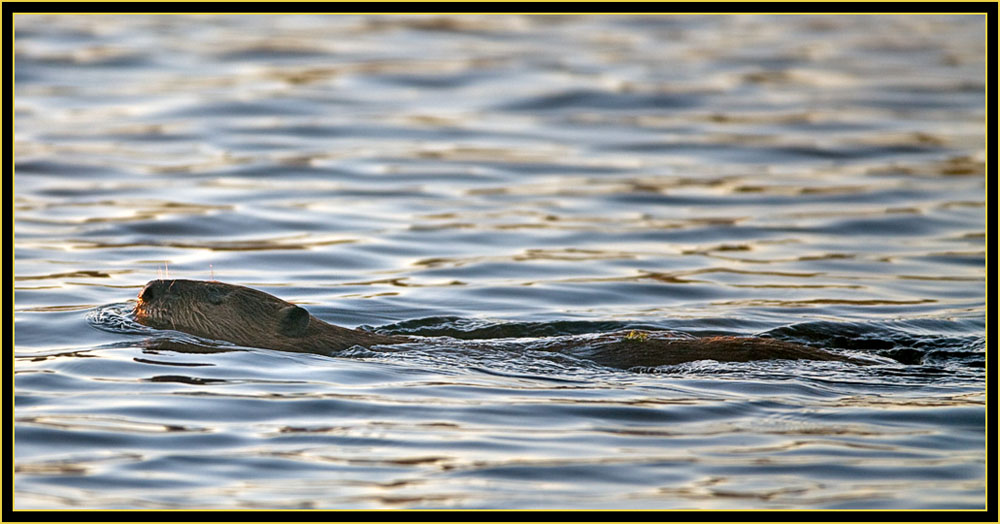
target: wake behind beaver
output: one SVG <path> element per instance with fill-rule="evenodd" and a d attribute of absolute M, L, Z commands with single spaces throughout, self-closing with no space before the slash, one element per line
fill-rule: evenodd
<path fill-rule="evenodd" d="M 225 341 L 241 346 L 332 355 L 356 345 L 378 350 L 391 350 L 391 346 L 426 340 L 419 337 L 391 335 L 340 327 L 320 320 L 301 307 L 259 290 L 216 281 L 172 279 L 150 281 L 139 294 L 134 316 L 139 323 L 157 329 L 170 329 L 208 339 Z M 702 360 L 737 362 L 780 359 L 834 361 L 867 364 L 872 363 L 809 346 L 767 338 L 724 336 L 699 338 L 679 336 L 673 331 L 632 331 L 612 332 L 579 339 L 551 338 L 551 344 L 541 344 L 547 350 L 565 352 L 606 366 L 619 368 L 652 367 Z M 454 342 L 474 347 L 477 342 L 465 340 Z"/>

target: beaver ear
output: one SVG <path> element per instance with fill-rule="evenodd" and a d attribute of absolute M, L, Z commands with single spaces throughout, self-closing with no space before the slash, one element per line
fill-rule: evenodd
<path fill-rule="evenodd" d="M 230 291 L 219 288 L 210 288 L 208 291 L 207 299 L 209 303 L 216 305 L 221 305 L 224 301 L 226 297 L 230 294 Z"/>
<path fill-rule="evenodd" d="M 304 309 L 298 306 L 291 305 L 281 309 L 278 313 L 279 322 L 278 327 L 279 332 L 285 336 L 294 337 L 303 336 L 309 323 L 309 313 Z"/>

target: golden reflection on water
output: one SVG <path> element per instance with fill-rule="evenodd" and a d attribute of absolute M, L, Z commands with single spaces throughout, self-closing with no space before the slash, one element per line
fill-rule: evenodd
<path fill-rule="evenodd" d="M 98 304 L 80 304 L 78 305 L 41 306 L 29 307 L 19 307 L 14 310 L 18 312 L 57 312 L 80 311 L 86 311 L 98 306 Z M 32 289 L 45 289 L 42 287 L 36 287 Z M 53 286 L 53 288 L 58 288 L 64 286 Z"/>
<path fill-rule="evenodd" d="M 325 246 L 355 243 L 358 239 L 346 238 L 333 238 L 325 239 L 309 235 L 294 235 L 283 237 L 254 240 L 245 240 L 223 241 L 218 240 L 196 241 L 174 241 L 122 242 L 118 243 L 80 240 L 62 243 L 58 247 L 67 250 L 95 250 L 137 247 L 168 247 L 188 249 L 202 249 L 212 251 L 269 251 L 302 250 Z M 56 246 L 48 242 L 22 242 L 25 247 L 40 247 L 51 248 Z"/>
<path fill-rule="evenodd" d="M 131 272 L 131 270 L 107 271 L 81 270 L 70 272 L 27 276 L 23 275 L 14 277 L 15 281 L 43 280 L 69 278 L 109 278 L 116 274 L 126 274 Z"/>
<path fill-rule="evenodd" d="M 17 422 L 56 428 L 84 431 L 111 431 L 133 433 L 201 432 L 211 431 L 209 428 L 163 424 L 159 423 L 143 422 L 122 417 L 87 415 L 43 415 L 45 416 L 22 417 L 16 418 Z"/>
<path fill-rule="evenodd" d="M 860 407 L 878 409 L 908 409 L 924 407 L 985 406 L 985 395 L 978 393 L 966 393 L 949 396 L 945 396 L 905 398 L 871 395 L 858 395 L 841 398 L 827 405 L 833 407 Z"/>
<path fill-rule="evenodd" d="M 234 206 L 217 204 L 204 204 L 185 202 L 135 199 L 124 199 L 102 200 L 90 202 L 48 202 L 35 199 L 21 198 L 16 202 L 15 211 L 21 213 L 17 221 L 29 223 L 72 225 L 80 224 L 129 223 L 145 220 L 153 220 L 164 217 L 180 215 L 200 216 L 209 215 L 214 212 L 234 210 Z M 78 212 L 81 216 L 52 216 L 57 210 L 81 208 Z M 123 186 L 109 187 L 105 186 L 100 189 L 126 189 L 135 185 L 127 184 Z M 93 216 L 99 213 L 113 214 L 115 216 Z M 78 186 L 79 190 L 84 191 L 89 188 Z M 35 212 L 25 217 L 25 212 Z M 96 189 L 95 185 L 88 189 Z"/>
<path fill-rule="evenodd" d="M 842 305 L 865 306 L 910 305 L 934 303 L 938 300 L 930 299 L 906 300 L 864 300 L 830 299 L 785 300 L 765 299 L 749 299 L 747 300 L 735 300 L 719 301 L 713 302 L 713 304 L 723 306 L 784 307 L 810 307 L 818 305 Z"/>

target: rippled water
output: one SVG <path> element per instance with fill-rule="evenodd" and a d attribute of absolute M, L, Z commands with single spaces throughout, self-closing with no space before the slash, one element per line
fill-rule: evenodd
<path fill-rule="evenodd" d="M 15 506 L 25 508 L 979 508 L 985 507 L 985 275 L 984 22 L 979 16 L 648 16 L 644 17 L 384 16 L 17 16 L 15 20 Z M 237 347 L 206 354 L 152 349 L 150 342 L 182 336 L 137 326 L 128 313 L 142 284 L 163 274 L 250 285 L 295 302 L 332 324 L 443 338 L 385 353 L 359 349 L 339 358 Z M 532 350 L 531 340 L 640 327 L 709 334 L 766 335 L 880 360 L 875 366 L 822 362 L 690 363 L 652 368 L 606 367 L 575 355 Z M 490 339 L 472 347 L 458 339 Z"/>

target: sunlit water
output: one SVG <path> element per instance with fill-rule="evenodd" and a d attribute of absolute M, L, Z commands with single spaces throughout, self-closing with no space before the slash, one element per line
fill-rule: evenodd
<path fill-rule="evenodd" d="M 648 17 L 18 16 L 16 22 L 15 330 L 16 508 L 982 508 L 985 503 L 985 321 L 984 22 L 977 16 L 844 17 L 714 16 Z M 151 341 L 184 337 L 135 325 L 128 312 L 142 284 L 165 273 L 173 277 L 223 280 L 269 291 L 339 325 L 442 338 L 383 354 L 358 348 L 337 357 L 242 348 L 203 354 L 149 349 Z M 550 336 L 571 337 L 639 327 L 695 334 L 766 335 L 880 360 L 875 366 L 822 362 L 693 363 L 640 369 L 609 368 L 571 354 L 532 350 L 531 341 Z M 472 346 L 457 339 L 491 339 Z"/>

